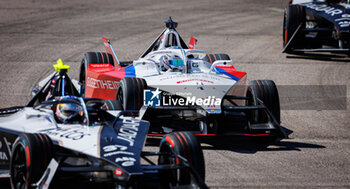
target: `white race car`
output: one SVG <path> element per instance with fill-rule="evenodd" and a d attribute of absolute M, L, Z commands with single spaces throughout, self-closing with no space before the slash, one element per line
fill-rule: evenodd
<path fill-rule="evenodd" d="M 280 109 L 278 92 L 274 82 L 270 80 L 256 80 L 249 82 L 248 88 L 246 84 L 247 74 L 234 68 L 233 64 L 228 55 L 224 54 L 208 54 L 204 51 L 195 49 L 196 39 L 192 38 L 188 47 L 176 30 L 177 24 L 171 18 L 166 22 L 166 28 L 155 40 L 151 45 L 137 60 L 126 62 L 119 61 L 108 39 L 102 38 L 107 52 L 89 52 L 84 54 L 79 75 L 80 93 L 86 97 L 92 98 L 115 99 L 119 101 L 124 110 L 139 111 L 139 118 L 150 121 L 150 135 L 157 135 L 179 130 L 193 131 L 198 135 L 212 136 L 223 135 L 259 136 L 273 139 L 279 136 L 286 137 L 286 135 L 280 126 Z"/>
<path fill-rule="evenodd" d="M 199 188 L 207 188 L 203 181 L 205 172 L 203 155 L 200 145 L 193 134 L 189 132 L 176 132 L 165 136 L 160 144 L 160 150 L 156 152 L 148 152 L 143 150 L 149 126 L 149 122 L 129 117 L 122 111 L 116 112 L 107 109 L 114 103 L 110 100 L 108 105 L 103 99 L 81 98 L 67 74 L 69 68 L 61 63 L 56 65 L 57 72 L 50 76 L 42 88 L 35 91 L 35 95 L 26 106 L 2 109 L 0 111 L 0 176 L 10 176 L 11 185 L 12 189 L 45 188 L 51 188 L 66 182 L 61 180 L 67 180 L 79 186 L 85 183 L 88 187 L 92 183 L 102 183 L 107 188 L 168 188 L 184 186 Z M 158 156 L 158 161 L 156 164 L 147 157 Z"/>

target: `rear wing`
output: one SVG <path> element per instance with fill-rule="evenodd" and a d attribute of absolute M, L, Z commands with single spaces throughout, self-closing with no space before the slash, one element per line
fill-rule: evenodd
<path fill-rule="evenodd" d="M 112 56 L 114 60 L 114 62 L 118 63 L 114 66 L 120 68 L 120 66 L 121 68 L 120 63 L 113 49 L 109 39 L 102 37 L 103 42 L 107 53 L 112 55 Z"/>

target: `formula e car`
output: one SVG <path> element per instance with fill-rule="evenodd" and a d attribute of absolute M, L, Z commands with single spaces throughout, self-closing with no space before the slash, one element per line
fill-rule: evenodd
<path fill-rule="evenodd" d="M 0 111 L 0 168 L 1 176 L 9 175 L 12 189 L 45 188 L 53 188 L 63 180 L 69 180 L 76 184 L 83 183 L 103 183 L 106 187 L 117 188 L 163 188 L 182 187 L 207 188 L 203 181 L 205 172 L 203 155 L 200 145 L 193 134 L 189 132 L 175 132 L 164 137 L 161 141 L 159 152 L 142 151 L 149 127 L 149 122 L 129 117 L 126 112 L 117 112 L 108 110 L 105 101 L 101 99 L 82 98 L 67 75 L 68 67 L 60 63 L 55 66 L 57 72 L 50 76 L 44 85 L 35 95 L 26 106 L 2 109 Z M 152 161 L 148 156 L 158 156 L 158 162 Z"/>
<path fill-rule="evenodd" d="M 283 52 L 293 54 L 297 54 L 307 52 L 323 52 L 340 53 L 350 55 L 350 4 L 349 0 L 292 0 L 286 8 L 284 13 L 283 32 Z"/>
<path fill-rule="evenodd" d="M 150 135 L 161 135 L 165 133 L 182 130 L 192 131 L 197 135 L 213 136 L 224 135 L 257 136 L 274 138 L 279 136 L 286 137 L 280 125 L 280 109 L 278 92 L 274 82 L 270 80 L 257 80 L 249 82 L 249 87 L 246 86 L 247 73 L 235 69 L 228 55 L 224 54 L 206 54 L 205 51 L 195 49 L 196 39 L 192 37 L 188 47 L 178 33 L 176 29 L 177 23 L 170 18 L 166 23 L 166 27 L 145 52 L 137 60 L 125 62 L 119 61 L 108 39 L 102 38 L 107 52 L 89 52 L 84 54 L 81 64 L 79 80 L 81 94 L 90 98 L 117 99 L 121 104 L 124 110 L 139 110 L 139 118 L 150 121 Z"/>

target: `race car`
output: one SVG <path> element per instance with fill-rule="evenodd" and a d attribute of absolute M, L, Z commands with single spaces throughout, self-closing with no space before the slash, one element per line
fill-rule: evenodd
<path fill-rule="evenodd" d="M 326 52 L 346 54 L 346 55 L 350 56 L 350 4 L 349 0 L 292 0 L 286 8 L 284 12 L 283 31 L 283 52 L 291 54 L 302 54 L 306 52 Z"/>
<path fill-rule="evenodd" d="M 208 54 L 204 51 L 196 49 L 196 39 L 192 37 L 188 47 L 175 28 L 179 25 L 170 18 L 165 23 L 166 27 L 143 54 L 137 60 L 124 62 L 119 61 L 108 39 L 102 38 L 107 52 L 88 52 L 84 54 L 81 64 L 79 79 L 81 95 L 91 98 L 116 99 L 124 110 L 135 111 L 139 112 L 137 116 L 141 119 L 150 121 L 150 135 L 162 135 L 175 131 L 191 131 L 198 135 L 210 136 L 225 135 L 258 136 L 275 139 L 277 137 L 287 137 L 280 125 L 280 108 L 277 88 L 274 82 L 270 80 L 256 80 L 249 82 L 248 88 L 246 84 L 247 76 L 246 72 L 236 70 L 227 54 Z"/>
<path fill-rule="evenodd" d="M 48 78 L 42 88 L 35 91 L 35 95 L 26 106 L 2 109 L 0 111 L 0 177 L 9 176 L 12 189 L 21 189 L 36 188 L 40 189 L 51 188 L 68 181 L 76 185 L 68 186 L 76 188 L 79 184 L 96 183 L 102 183 L 104 188 L 165 188 L 180 187 L 207 188 L 203 180 L 205 175 L 205 168 L 202 150 L 195 136 L 188 132 L 175 132 L 165 136 L 161 141 L 159 151 L 143 151 L 149 126 L 149 122 L 127 116 L 127 112 L 107 110 L 109 106 L 103 99 L 89 98 L 82 98 L 67 75 L 69 68 L 60 61 L 55 67 L 57 71 Z M 149 156 L 158 156 L 158 162 L 154 162 Z"/>

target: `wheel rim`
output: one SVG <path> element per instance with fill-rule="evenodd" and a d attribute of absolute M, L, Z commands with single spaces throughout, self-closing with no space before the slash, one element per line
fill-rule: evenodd
<path fill-rule="evenodd" d="M 14 151 L 13 156 L 13 160 L 11 163 L 11 175 L 12 183 L 15 189 L 22 189 L 26 188 L 27 181 L 26 174 L 27 176 L 26 157 L 25 150 L 22 145 L 18 145 Z"/>

